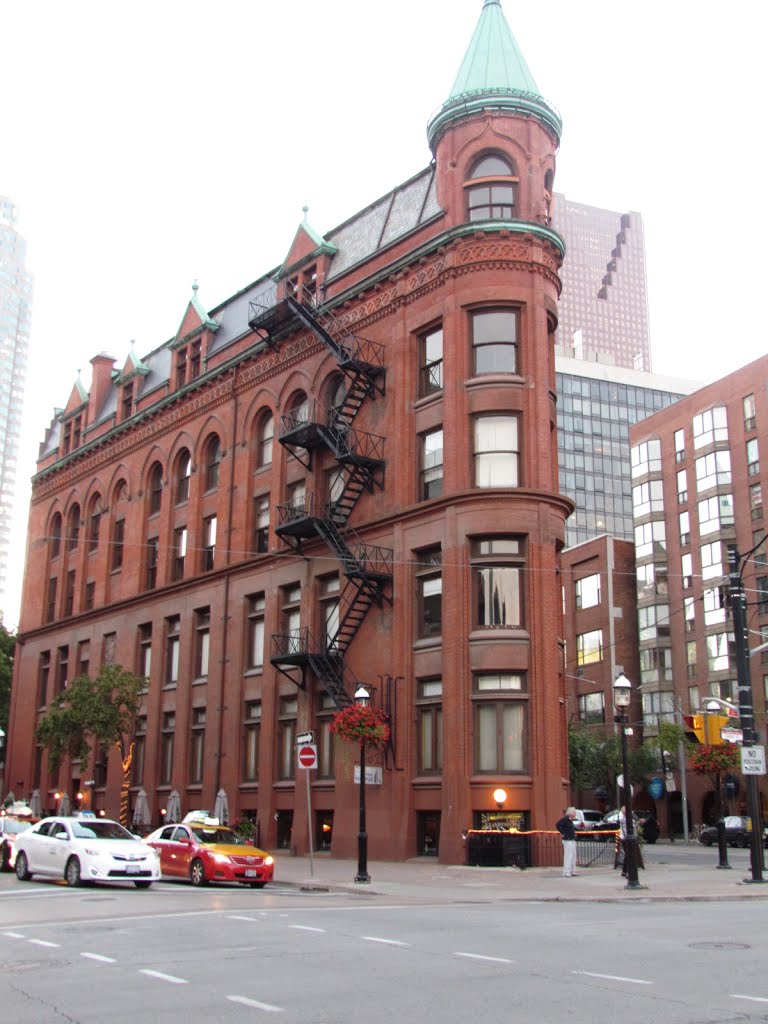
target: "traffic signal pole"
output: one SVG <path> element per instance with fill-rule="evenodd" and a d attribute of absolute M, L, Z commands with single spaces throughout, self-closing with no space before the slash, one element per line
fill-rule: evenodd
<path fill-rule="evenodd" d="M 743 745 L 752 746 L 757 742 L 749 657 L 749 648 L 746 615 L 746 601 L 739 564 L 741 560 L 736 545 L 729 545 L 729 591 L 733 622 L 736 652 L 739 709 L 743 736 Z M 748 805 L 748 812 L 752 823 L 750 848 L 751 878 L 744 880 L 758 883 L 765 882 L 762 875 L 763 841 L 763 830 L 759 788 L 759 776 L 750 774 L 746 776 Z"/>

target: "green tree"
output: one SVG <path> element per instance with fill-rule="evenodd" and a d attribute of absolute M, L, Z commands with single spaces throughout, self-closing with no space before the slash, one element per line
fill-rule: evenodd
<path fill-rule="evenodd" d="M 55 771 L 66 756 L 72 761 L 79 760 L 85 764 L 100 746 L 116 746 L 120 753 L 123 774 L 120 807 L 120 821 L 125 827 L 128 816 L 128 794 L 136 717 L 141 701 L 141 692 L 147 682 L 144 678 L 125 671 L 118 665 L 105 665 L 94 679 L 86 675 L 76 676 L 65 690 L 51 700 L 47 711 L 40 720 L 36 734 L 38 741 L 47 750 L 49 766 Z"/>
<path fill-rule="evenodd" d="M 573 724 L 569 728 L 569 756 L 571 785 L 574 789 L 587 790 L 603 787 L 610 794 L 616 794 L 616 777 L 623 772 L 620 736 L 613 734 L 608 735 L 597 733 L 590 727 Z M 636 783 L 644 782 L 655 769 L 657 763 L 655 751 L 644 745 L 629 749 L 628 762 L 630 781 Z"/>
<path fill-rule="evenodd" d="M 7 732 L 9 720 L 10 698 L 15 647 L 16 640 L 15 635 L 7 630 L 0 620 L 0 725 Z"/>

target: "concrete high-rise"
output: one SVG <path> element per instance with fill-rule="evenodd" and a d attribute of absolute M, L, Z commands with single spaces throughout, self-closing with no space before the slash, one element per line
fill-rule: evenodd
<path fill-rule="evenodd" d="M 557 354 L 638 371 L 651 372 L 651 358 L 643 224 L 641 215 L 634 210 L 621 213 L 574 202 L 556 193 L 552 210 L 552 226 L 566 241 L 566 255 L 560 273 L 562 284 L 556 345 Z"/>
<path fill-rule="evenodd" d="M 25 267 L 26 243 L 17 230 L 18 208 L 9 198 L 0 196 L 0 615 L 5 608 L 7 585 L 7 570 L 21 428 L 21 420 L 31 320 L 32 277 Z"/>

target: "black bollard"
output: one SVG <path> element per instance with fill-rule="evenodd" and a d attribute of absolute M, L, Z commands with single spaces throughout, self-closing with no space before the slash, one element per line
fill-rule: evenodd
<path fill-rule="evenodd" d="M 721 815 L 717 821 L 718 848 L 719 854 L 719 858 L 718 869 L 730 869 L 730 865 L 728 861 L 725 820 Z"/>

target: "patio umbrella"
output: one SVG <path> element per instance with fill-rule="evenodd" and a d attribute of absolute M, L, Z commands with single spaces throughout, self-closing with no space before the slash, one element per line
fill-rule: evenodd
<path fill-rule="evenodd" d="M 218 819 L 221 824 L 229 824 L 228 804 L 227 795 L 223 788 L 218 791 L 215 802 L 214 809 L 214 817 Z"/>
<path fill-rule="evenodd" d="M 57 814 L 61 816 L 69 816 L 71 812 L 71 808 L 69 795 L 65 792 L 63 792 L 60 798 L 57 810 Z"/>
<path fill-rule="evenodd" d="M 181 806 L 179 792 L 174 789 L 170 794 L 168 799 L 165 816 L 165 822 L 168 824 L 181 821 Z"/>
<path fill-rule="evenodd" d="M 142 788 L 137 795 L 134 809 L 132 822 L 133 826 L 137 831 L 148 830 L 152 824 L 146 791 Z"/>
<path fill-rule="evenodd" d="M 35 789 L 32 794 L 30 802 L 30 808 L 31 812 L 34 817 L 40 817 L 42 809 L 40 793 L 39 789 Z"/>

